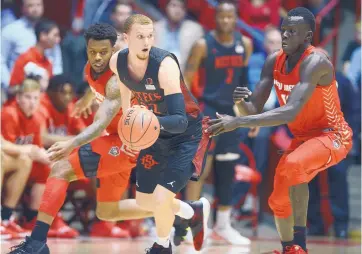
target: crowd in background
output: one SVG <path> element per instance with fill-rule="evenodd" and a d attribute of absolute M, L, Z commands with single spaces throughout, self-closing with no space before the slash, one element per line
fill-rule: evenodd
<path fill-rule="evenodd" d="M 1 234 L 12 232 L 10 237 L 15 238 L 21 236 L 33 227 L 49 170 L 49 163 L 45 151 L 54 143 L 68 138 L 79 133 L 90 124 L 97 109 L 97 103 L 94 103 L 93 113 L 90 117 L 79 119 L 70 116 L 76 100 L 82 96 L 88 88 L 84 75 L 84 67 L 87 61 L 86 44 L 83 33 L 90 25 L 99 22 L 111 23 L 120 35 L 118 47 L 123 48 L 127 46 L 122 39 L 123 24 L 126 18 L 133 13 L 143 13 L 155 19 L 156 46 L 174 53 L 179 60 L 182 71 L 186 68 L 186 62 L 194 43 L 214 27 L 215 1 L 207 0 L 151 0 L 147 1 L 117 0 L 71 0 L 69 28 L 44 16 L 44 0 L 3 1 L 1 11 L 1 46 L 2 134 L 2 191 Z M 328 177 L 330 200 L 334 221 L 334 228 L 336 237 L 347 238 L 349 216 L 347 169 L 352 164 L 359 164 L 361 156 L 361 25 L 358 21 L 355 25 L 355 39 L 349 42 L 342 56 L 342 68 L 335 70 L 342 110 L 354 133 L 354 146 L 347 159 L 328 170 Z M 254 91 L 259 79 L 264 62 L 268 54 L 281 48 L 281 35 L 278 28 L 282 19 L 290 8 L 302 5 L 309 8 L 316 16 L 329 0 L 287 0 L 240 0 L 236 3 L 239 8 L 238 30 L 253 40 L 254 50 L 249 60 L 248 86 L 250 90 Z M 94 184 L 92 180 L 79 183 L 70 188 L 68 200 L 77 211 L 75 217 L 66 219 L 60 213 L 52 226 L 49 237 L 77 237 L 80 231 L 90 232 L 92 236 L 127 237 L 131 235 L 144 234 L 143 230 L 135 231 L 129 227 L 139 227 L 139 222 L 118 223 L 104 222 L 94 219 L 90 222 L 86 219 L 88 215 L 79 210 L 92 211 L 95 199 Z M 292 136 L 284 126 L 276 128 L 272 127 L 262 128 L 257 136 L 252 139 L 247 137 L 242 141 L 252 150 L 256 163 L 256 168 L 261 174 L 266 185 L 271 185 L 272 181 L 267 171 L 274 166 L 272 158 L 279 156 L 270 148 L 285 149 Z M 250 184 L 236 181 L 233 196 L 237 214 L 249 214 L 252 206 L 247 194 Z M 320 213 L 310 213 L 309 224 L 309 233 L 315 235 L 323 235 L 327 232 Z M 310 185 L 310 210 L 320 211 L 319 181 L 315 180 Z M 265 111 L 279 106 L 273 91 L 265 106 Z M 87 194 L 79 208 L 74 194 L 76 190 L 85 190 Z M 331 17 L 327 16 L 322 23 L 321 33 L 323 37 L 331 22 Z M 242 153 L 240 164 L 249 165 L 249 158 Z M 198 93 L 196 77 L 191 89 L 197 98 Z M 262 185 L 258 188 L 260 195 L 267 195 Z M 69 223 L 81 220 L 83 228 Z M 15 218 L 15 211 L 21 212 Z M 132 187 L 128 195 L 132 196 Z"/>

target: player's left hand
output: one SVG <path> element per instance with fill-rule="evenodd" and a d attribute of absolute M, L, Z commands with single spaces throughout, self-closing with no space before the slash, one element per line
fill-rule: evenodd
<path fill-rule="evenodd" d="M 52 162 L 58 161 L 67 157 L 71 153 L 74 148 L 71 140 L 66 140 L 68 141 L 63 141 L 54 143 L 48 150 L 49 158 Z"/>
<path fill-rule="evenodd" d="M 236 119 L 238 118 L 227 115 L 223 115 L 216 113 L 216 115 L 218 119 L 213 119 L 208 121 L 209 126 L 206 130 L 205 132 L 209 134 L 210 137 L 216 136 L 220 134 L 225 132 L 229 132 L 235 130 L 238 126 Z"/>

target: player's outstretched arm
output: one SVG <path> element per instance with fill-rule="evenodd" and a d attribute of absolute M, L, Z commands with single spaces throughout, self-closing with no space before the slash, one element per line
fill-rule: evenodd
<path fill-rule="evenodd" d="M 278 52 L 275 52 L 267 57 L 263 67 L 260 80 L 256 87 L 255 91 L 251 94 L 249 102 L 245 102 L 242 97 L 248 97 L 248 95 L 243 96 L 243 92 L 249 93 L 249 90 L 247 89 L 244 91 L 245 88 L 241 87 L 236 88 L 233 96 L 235 104 L 240 114 L 244 116 L 249 115 L 253 115 L 258 114 L 262 111 L 264 106 L 270 95 L 273 84 L 273 75 L 274 67 L 276 59 Z"/>
<path fill-rule="evenodd" d="M 167 116 L 158 117 L 161 127 L 165 131 L 172 133 L 183 133 L 187 129 L 188 123 L 186 114 L 184 97 L 181 90 L 180 77 L 181 73 L 178 65 L 174 59 L 170 57 L 166 57 L 162 62 L 159 71 L 158 78 L 160 83 L 160 87 L 164 89 L 165 101 L 167 106 L 168 114 Z"/>
<path fill-rule="evenodd" d="M 188 88 L 190 88 L 194 78 L 195 74 L 198 70 L 201 64 L 202 60 L 206 57 L 207 53 L 207 46 L 206 42 L 204 38 L 202 38 L 197 41 L 194 44 L 189 54 L 185 70 L 183 74 L 185 82 Z"/>
<path fill-rule="evenodd" d="M 207 130 L 207 131 L 211 136 L 230 131 L 240 127 L 275 126 L 285 124 L 293 121 L 306 103 L 312 95 L 316 87 L 324 77 L 333 71 L 333 67 L 327 59 L 314 53 L 306 58 L 301 65 L 300 70 L 300 84 L 294 87 L 285 105 L 281 107 L 271 110 L 261 114 L 243 117 L 219 116 L 219 119 L 209 121 L 211 125 Z"/>
<path fill-rule="evenodd" d="M 93 123 L 86 128 L 79 134 L 68 141 L 60 142 L 55 143 L 48 151 L 50 155 L 50 160 L 55 161 L 59 160 L 69 155 L 72 150 L 77 147 L 85 144 L 90 142 L 101 135 L 101 134 L 106 128 L 110 123 L 115 116 L 119 111 L 121 107 L 121 99 L 118 81 L 116 76 L 113 76 L 108 82 L 106 88 L 104 101 L 100 105 L 95 116 Z"/>
<path fill-rule="evenodd" d="M 119 51 L 118 52 L 114 53 L 111 58 L 109 64 L 110 69 L 111 69 L 116 76 L 119 84 L 119 88 L 121 96 L 122 102 L 122 108 L 123 112 L 126 112 L 131 105 L 130 100 L 131 102 L 132 92 L 120 81 L 117 68 L 117 62 Z"/>

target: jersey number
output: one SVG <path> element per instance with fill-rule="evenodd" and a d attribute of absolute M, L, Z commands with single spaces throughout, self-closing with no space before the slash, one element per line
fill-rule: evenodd
<path fill-rule="evenodd" d="M 281 97 L 284 104 L 286 104 L 289 96 L 290 95 L 282 94 L 281 93 Z"/>
<path fill-rule="evenodd" d="M 226 84 L 228 84 L 228 85 L 232 83 L 234 74 L 234 69 L 230 68 L 229 68 L 227 69 L 226 70 L 227 74 L 226 79 Z"/>

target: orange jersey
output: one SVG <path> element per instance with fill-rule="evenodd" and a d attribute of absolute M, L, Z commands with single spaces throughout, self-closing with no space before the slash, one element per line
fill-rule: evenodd
<path fill-rule="evenodd" d="M 47 77 L 49 79 L 52 75 L 52 65 L 50 61 L 42 54 L 39 51 L 36 47 L 32 47 L 27 51 L 19 56 L 14 65 L 12 72 L 11 71 L 10 86 L 21 85 L 25 78 L 30 74 L 39 75 L 43 77 Z"/>
<path fill-rule="evenodd" d="M 97 80 L 93 80 L 91 74 L 91 67 L 89 63 L 87 63 L 85 67 L 85 76 L 93 93 L 95 94 L 96 99 L 98 103 L 102 103 L 105 98 L 105 90 L 107 85 L 111 78 L 114 74 L 113 73 L 110 69 L 105 72 L 99 76 Z M 118 133 L 118 123 L 122 115 L 122 110 L 120 110 L 117 114 L 112 120 L 111 122 L 106 129 L 109 135 L 110 134 Z"/>
<path fill-rule="evenodd" d="M 65 136 L 70 135 L 77 135 L 86 127 L 85 124 L 81 118 L 75 118 L 70 116 L 74 106 L 74 104 L 70 103 L 67 108 L 64 112 L 59 112 L 53 105 L 48 95 L 44 93 L 41 98 L 41 108 L 40 110 L 44 117 L 45 117 L 46 125 L 49 134 L 53 134 Z"/>
<path fill-rule="evenodd" d="M 340 106 L 340 102 L 337 89 L 337 83 L 335 79 L 327 86 L 322 86 L 318 85 L 309 100 L 303 107 L 294 121 L 288 124 L 288 127 L 296 138 L 304 140 L 318 136 L 328 130 L 332 130 L 340 135 L 344 144 L 347 145 L 351 143 L 352 132 L 345 120 Z M 311 46 L 306 49 L 306 50 L 295 67 L 289 74 L 286 74 L 285 68 L 286 56 L 282 49 L 278 54 L 274 68 L 274 84 L 278 99 L 281 106 L 285 105 L 288 97 L 294 87 L 300 83 L 300 65 L 306 57 L 315 51 L 315 47 Z"/>
<path fill-rule="evenodd" d="M 41 134 L 41 130 L 45 123 L 43 118 L 38 111 L 30 117 L 28 117 L 22 112 L 17 103 L 11 103 L 13 104 L 3 107 L 1 114 L 1 121 L 2 127 L 1 132 L 4 138 L 9 141 L 20 145 L 27 144 L 33 144 L 42 147 Z"/>

